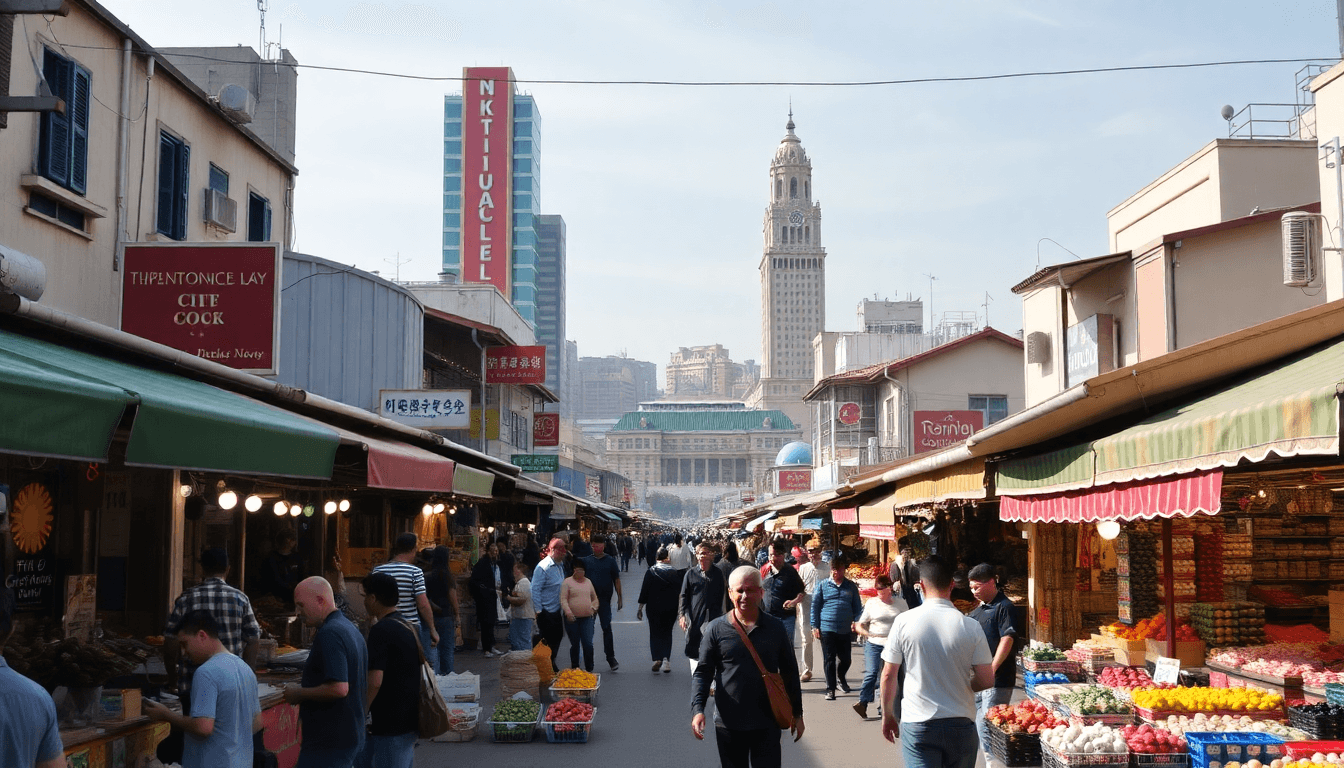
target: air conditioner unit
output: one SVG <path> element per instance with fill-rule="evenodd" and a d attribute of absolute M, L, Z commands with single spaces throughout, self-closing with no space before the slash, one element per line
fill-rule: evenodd
<path fill-rule="evenodd" d="M 1037 331 L 1028 334 L 1026 347 L 1027 359 L 1028 364 L 1043 364 L 1049 362 L 1051 355 L 1051 339 L 1049 333 Z"/>
<path fill-rule="evenodd" d="M 1283 275 L 1283 285 L 1293 287 L 1309 286 L 1316 279 L 1317 252 L 1320 247 L 1317 225 L 1318 215 L 1305 212 L 1295 211 L 1284 214 L 1281 220 Z"/>
<path fill-rule="evenodd" d="M 232 233 L 236 232 L 237 212 L 237 202 L 229 198 L 226 194 L 214 189 L 206 188 L 204 197 L 203 214 L 206 222 Z"/>
<path fill-rule="evenodd" d="M 252 122 L 256 104 L 255 98 L 247 88 L 236 84 L 226 84 L 219 92 L 216 98 L 218 105 L 228 118 L 237 124 L 246 124 Z"/>

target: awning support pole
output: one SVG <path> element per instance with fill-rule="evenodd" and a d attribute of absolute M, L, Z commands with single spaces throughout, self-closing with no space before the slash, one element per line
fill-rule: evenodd
<path fill-rule="evenodd" d="M 1170 518 L 1162 517 L 1163 579 L 1165 598 L 1166 638 L 1166 649 L 1167 657 L 1176 658 L 1176 642 L 1175 635 L 1176 629 L 1174 579 L 1172 537 L 1172 522 Z"/>

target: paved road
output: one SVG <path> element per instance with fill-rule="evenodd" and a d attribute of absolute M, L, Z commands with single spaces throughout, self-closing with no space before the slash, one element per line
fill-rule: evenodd
<path fill-rule="evenodd" d="M 602 657 L 600 626 L 596 634 L 597 670 L 602 676 L 593 728 L 588 744 L 549 744 L 540 730 L 529 744 L 495 744 L 484 730 L 473 741 L 461 743 L 433 743 L 421 740 L 416 751 L 417 768 L 472 765 L 500 768 L 541 766 L 545 761 L 583 761 L 595 765 L 639 768 L 711 766 L 719 765 L 711 729 L 705 741 L 696 741 L 690 730 L 690 673 L 688 661 L 681 653 L 685 636 L 675 629 L 673 672 L 652 674 L 646 623 L 635 621 L 636 599 L 644 571 L 633 564 L 622 578 L 628 599 L 623 610 L 613 616 L 619 672 L 611 673 Z M 819 678 L 803 684 L 805 735 L 796 744 L 784 733 L 783 765 L 787 768 L 817 768 L 840 765 L 850 768 L 888 768 L 901 765 L 898 747 L 882 740 L 878 719 L 862 721 L 851 707 L 857 699 L 863 664 L 861 649 L 854 647 L 850 681 L 855 693 L 839 695 L 835 702 L 824 701 L 824 685 Z M 499 698 L 498 661 L 484 659 L 477 650 L 456 655 L 456 668 L 482 675 L 482 704 L 486 714 Z M 568 664 L 568 643 L 563 642 L 560 655 L 562 667 Z"/>

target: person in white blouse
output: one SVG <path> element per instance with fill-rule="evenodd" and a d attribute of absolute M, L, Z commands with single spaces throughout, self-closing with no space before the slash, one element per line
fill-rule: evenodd
<path fill-rule="evenodd" d="M 878 595 L 868 599 L 859 618 L 855 623 L 855 631 L 863 640 L 865 664 L 865 673 L 858 701 L 852 708 L 866 721 L 868 704 L 874 701 L 878 679 L 883 665 L 881 655 L 895 617 L 909 609 L 905 600 L 893 592 L 893 581 L 888 574 L 880 574 L 874 579 Z M 882 714 L 879 703 L 878 715 Z"/>

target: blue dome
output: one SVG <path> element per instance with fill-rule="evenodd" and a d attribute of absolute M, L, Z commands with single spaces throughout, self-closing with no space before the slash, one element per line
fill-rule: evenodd
<path fill-rule="evenodd" d="M 812 467 L 812 452 L 809 444 L 801 441 L 795 441 L 786 444 L 780 450 L 775 459 L 774 466 L 788 466 L 795 465 Z"/>

